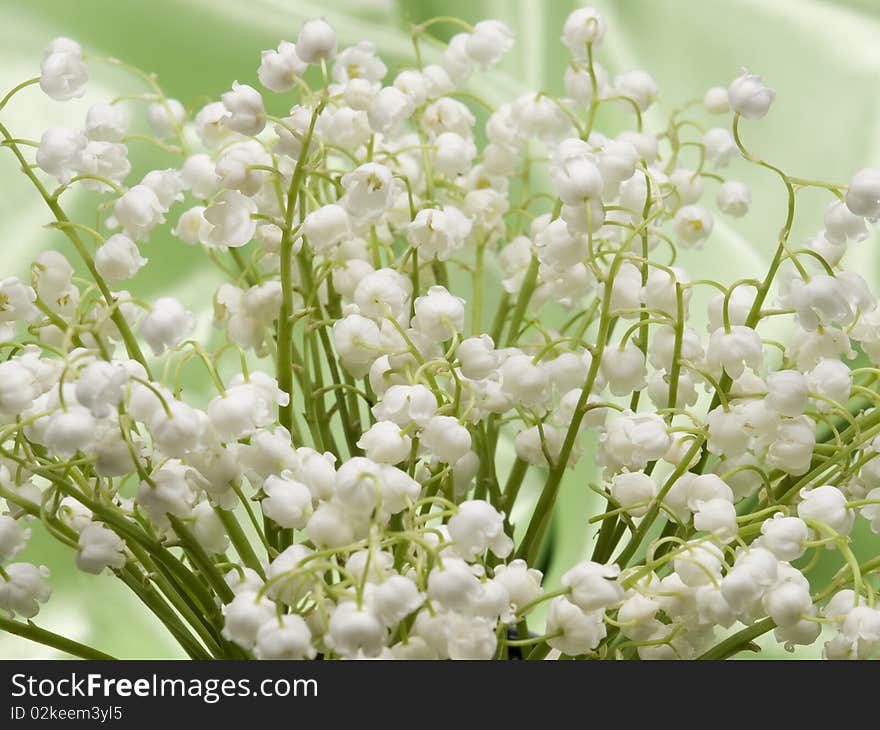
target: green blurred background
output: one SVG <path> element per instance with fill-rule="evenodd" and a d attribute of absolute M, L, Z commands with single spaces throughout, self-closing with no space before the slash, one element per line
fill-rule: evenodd
<path fill-rule="evenodd" d="M 880 164 L 880 42 L 880 2 L 865 0 L 595 0 L 610 28 L 597 58 L 611 74 L 633 68 L 646 68 L 659 84 L 662 97 L 670 106 L 702 93 L 709 86 L 728 83 L 743 67 L 760 74 L 779 92 L 770 116 L 759 124 L 744 127 L 749 146 L 793 175 L 845 182 L 858 167 Z M 370 38 L 393 69 L 412 60 L 408 25 L 437 15 L 455 15 L 472 22 L 485 18 L 502 18 L 516 31 L 518 44 L 498 68 L 474 81 L 472 90 L 495 104 L 530 89 L 560 93 L 567 54 L 558 41 L 564 17 L 577 3 L 566 0 L 326 0 L 319 2 L 261 0 L 0 0 L 0 93 L 37 73 L 43 48 L 56 35 L 78 39 L 88 54 L 117 57 L 157 74 L 168 94 L 194 109 L 228 89 L 233 80 L 255 84 L 260 51 L 294 38 L 303 19 L 323 14 L 336 28 L 342 46 Z M 55 594 L 38 618 L 39 624 L 123 658 L 181 656 L 171 640 L 112 576 L 91 577 L 74 571 L 72 555 L 37 533 L 23 558 L 50 566 Z M 749 182 L 753 191 L 753 213 L 734 228 L 720 219 L 706 250 L 682 258 L 694 277 L 708 274 L 726 281 L 758 273 L 773 252 L 783 202 L 777 179 L 733 165 L 728 174 Z M 9 154 L 0 152 L 0 276 L 27 276 L 29 262 L 45 247 L 67 251 L 63 237 L 42 227 L 50 218 L 33 190 L 17 172 Z M 180 245 L 161 231 L 143 250 L 154 261 L 129 286 L 141 297 L 174 294 L 198 314 L 202 335 L 210 331 L 210 294 L 216 279 L 197 249 Z M 51 101 L 32 88 L 22 93 L 3 113 L 3 120 L 16 136 L 37 139 L 48 124 L 81 125 L 88 104 L 143 90 L 137 81 L 113 69 L 93 64 L 87 97 L 66 105 Z M 549 580 L 581 556 L 591 536 L 584 517 L 594 505 L 585 481 L 595 478 L 593 465 L 584 462 L 567 484 L 554 528 Z M 804 193 L 795 232 L 802 240 L 819 228 L 826 196 Z M 876 242 L 873 238 L 850 251 L 847 261 L 874 285 L 880 282 Z M 52 651 L 0 633 L 0 658 L 60 656 Z M 133 182 L 147 169 L 175 164 L 145 145 L 132 142 Z M 70 212 L 89 210 L 93 196 L 68 193 L 63 201 Z M 142 105 L 130 104 L 135 131 L 145 131 Z M 860 552 L 875 550 L 875 541 L 863 532 L 858 535 Z M 600 130 L 613 132 L 620 119 L 600 118 Z M 270 111 L 285 111 L 280 99 L 270 101 Z M 536 491 L 540 475 L 532 475 L 530 489 Z M 800 655 L 818 655 L 819 643 Z"/>

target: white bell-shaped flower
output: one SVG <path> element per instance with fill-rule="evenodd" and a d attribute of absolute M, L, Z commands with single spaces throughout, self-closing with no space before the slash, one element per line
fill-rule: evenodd
<path fill-rule="evenodd" d="M 184 308 L 180 301 L 171 297 L 161 297 L 154 302 L 151 311 L 140 321 L 140 332 L 153 351 L 156 356 L 160 355 L 167 349 L 175 347 L 190 335 L 195 327 L 195 318 L 193 314 Z"/>
<path fill-rule="evenodd" d="M 266 496 L 261 502 L 261 507 L 264 515 L 281 527 L 287 529 L 304 529 L 312 513 L 312 494 L 307 486 L 291 478 L 291 474 L 286 472 L 279 476 L 271 475 L 264 481 L 262 489 Z"/>
<path fill-rule="evenodd" d="M 875 219 L 880 218 L 880 169 L 874 168 L 864 168 L 855 173 L 846 194 L 846 205 L 854 215 Z"/>
<path fill-rule="evenodd" d="M 281 93 L 291 90 L 309 65 L 298 56 L 295 44 L 287 41 L 281 41 L 276 50 L 265 50 L 261 52 L 261 61 L 258 71 L 258 77 L 262 85 L 274 92 Z"/>
<path fill-rule="evenodd" d="M 224 638 L 247 650 L 253 649 L 256 644 L 259 629 L 271 621 L 277 621 L 276 606 L 272 601 L 256 592 L 247 591 L 238 593 L 231 602 L 223 606 L 224 626 L 222 632 Z"/>
<path fill-rule="evenodd" d="M 761 524 L 761 537 L 758 544 L 773 553 L 779 560 L 790 562 L 800 558 L 807 549 L 805 544 L 809 537 L 809 529 L 802 519 L 798 517 L 787 517 L 777 512 L 772 519 L 766 520 Z"/>
<path fill-rule="evenodd" d="M 347 601 L 337 605 L 330 618 L 328 632 L 325 636 L 325 641 L 332 650 L 344 658 L 355 658 L 359 656 L 376 657 L 381 653 L 386 637 L 386 630 L 381 620 L 369 610 L 360 606 L 352 601 Z"/>
<path fill-rule="evenodd" d="M 658 491 L 657 485 L 653 478 L 643 472 L 625 472 L 614 476 L 611 482 L 610 490 L 614 500 L 632 516 L 637 517 L 643 516 L 649 509 L 651 500 L 655 497 Z"/>
<path fill-rule="evenodd" d="M 4 567 L 5 575 L 0 575 L 0 608 L 4 609 L 27 619 L 32 618 L 38 614 L 41 603 L 45 603 L 51 595 L 51 588 L 48 581 L 49 571 L 45 566 L 38 566 L 28 563 L 14 563 Z"/>
<path fill-rule="evenodd" d="M 227 112 L 224 122 L 229 129 L 249 136 L 253 136 L 260 133 L 266 125 L 264 104 L 260 93 L 252 87 L 246 84 L 241 84 L 235 81 L 232 86 L 232 90 L 224 93 L 221 97 L 224 106 Z"/>
<path fill-rule="evenodd" d="M 847 507 L 847 497 L 837 488 L 830 485 L 824 485 L 811 489 L 805 488 L 800 491 L 801 501 L 798 505 L 797 510 L 798 516 L 805 520 L 821 523 L 840 535 L 848 535 L 853 525 L 855 514 L 853 510 Z"/>
<path fill-rule="evenodd" d="M 260 660 L 291 660 L 314 659 L 316 651 L 312 643 L 312 634 L 304 619 L 296 614 L 286 614 L 269 620 L 258 629 L 256 636 L 256 646 L 253 654 Z"/>
<path fill-rule="evenodd" d="M 161 139 L 171 136 L 175 133 L 175 128 L 180 128 L 186 116 L 186 109 L 178 99 L 166 99 L 151 103 L 147 109 L 147 118 L 150 126 L 156 136 Z"/>
<path fill-rule="evenodd" d="M 467 559 L 472 559 L 490 549 L 497 557 L 505 557 L 512 551 L 513 543 L 504 530 L 504 515 L 493 508 L 489 503 L 482 500 L 468 500 L 460 504 L 458 512 L 448 521 L 449 535 L 455 543 L 457 552 Z"/>
<path fill-rule="evenodd" d="M 623 597 L 624 591 L 618 580 L 620 573 L 620 567 L 614 564 L 606 565 L 591 561 L 582 561 L 566 572 L 562 577 L 561 582 L 563 586 L 570 589 L 568 599 L 584 611 L 590 611 L 607 610 L 619 604 Z"/>
<path fill-rule="evenodd" d="M 120 569 L 125 565 L 126 559 L 124 542 L 116 533 L 99 523 L 91 523 L 80 533 L 78 542 L 79 548 L 76 558 L 77 567 L 84 572 L 95 574 L 99 574 L 106 568 Z"/>
<path fill-rule="evenodd" d="M 53 99 L 59 101 L 65 101 L 78 98 L 83 96 L 88 78 L 88 70 L 82 59 L 82 51 L 80 45 L 71 39 L 63 37 L 59 37 L 54 39 L 45 50 L 40 70 L 39 85 L 43 92 Z"/>
<path fill-rule="evenodd" d="M 18 521 L 7 515 L 0 515 L 0 562 L 4 563 L 10 561 L 24 550 L 31 535 L 31 530 L 27 528 L 22 527 Z"/>
<path fill-rule="evenodd" d="M 298 35 L 296 45 L 298 57 L 308 64 L 316 64 L 323 60 L 330 60 L 336 55 L 337 41 L 335 32 L 328 22 L 322 18 L 307 20 L 302 26 Z"/>
<path fill-rule="evenodd" d="M 546 629 L 547 634 L 552 637 L 547 642 L 551 647 L 565 654 L 573 656 L 587 653 L 596 648 L 608 632 L 601 611 L 586 612 L 562 596 L 553 599 L 548 610 Z"/>

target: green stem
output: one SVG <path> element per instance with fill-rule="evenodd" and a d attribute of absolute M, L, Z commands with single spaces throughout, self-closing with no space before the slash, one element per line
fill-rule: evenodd
<path fill-rule="evenodd" d="M 244 564 L 254 570 L 261 578 L 265 579 L 263 569 L 243 529 L 234 514 L 219 507 L 215 507 L 214 510 L 227 532 L 233 545 L 238 553 L 240 558 Z M 254 529 L 259 534 L 261 541 L 269 547 L 265 537 L 261 532 L 256 516 L 239 490 L 235 490 L 246 511 Z"/>
<path fill-rule="evenodd" d="M 512 346 L 515 342 L 519 332 L 520 327 L 528 305 L 536 285 L 540 264 L 537 257 L 533 257 L 528 268 L 521 286 L 516 305 L 514 310 L 505 342 L 506 347 Z"/>
<path fill-rule="evenodd" d="M 0 123 L 0 132 L 6 140 L 21 165 L 22 172 L 30 179 L 58 221 L 60 229 L 65 233 L 84 262 L 107 304 L 112 310 L 111 319 L 119 331 L 129 356 L 140 363 L 146 370 L 148 377 L 152 378 L 146 360 L 134 335 L 119 308 L 115 306 L 116 302 L 107 284 L 96 269 L 93 258 L 75 230 L 63 210 L 42 184 L 22 154 L 14 139 L 5 126 Z"/>
<path fill-rule="evenodd" d="M 23 89 L 31 85 L 38 84 L 41 79 L 38 77 L 34 77 L 15 86 L 0 100 L 0 110 L 2 110 L 14 95 Z"/>
<path fill-rule="evenodd" d="M 476 249 L 476 257 L 473 278 L 472 327 L 471 331 L 473 336 L 479 336 L 482 332 L 482 320 L 484 277 L 484 266 L 485 242 L 478 242 Z M 417 291 L 413 296 L 417 296 Z"/>
<path fill-rule="evenodd" d="M 722 642 L 698 657 L 699 660 L 721 660 L 726 659 L 746 649 L 753 640 L 773 629 L 776 625 L 769 616 L 732 635 Z"/>
<path fill-rule="evenodd" d="M 297 162 L 288 191 L 284 225 L 280 247 L 280 272 L 282 288 L 282 302 L 278 322 L 277 351 L 277 379 L 279 386 L 289 397 L 287 405 L 279 406 L 279 423 L 292 433 L 293 407 L 293 374 L 291 366 L 292 350 L 292 323 L 291 319 L 293 312 L 292 262 L 293 237 L 292 233 L 296 199 L 305 174 L 305 164 L 317 120 L 326 103 L 326 99 L 320 103 L 313 112 L 308 129 L 302 143 L 302 151 Z"/>
<path fill-rule="evenodd" d="M 10 633 L 40 644 L 54 648 L 80 658 L 90 660 L 115 660 L 116 658 L 92 647 L 85 645 L 63 636 L 39 627 L 30 622 L 24 623 L 0 617 L 0 628 Z"/>

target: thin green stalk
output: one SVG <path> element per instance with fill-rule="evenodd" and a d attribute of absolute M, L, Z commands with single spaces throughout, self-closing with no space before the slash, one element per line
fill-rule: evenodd
<path fill-rule="evenodd" d="M 309 127 L 302 141 L 302 151 L 297 162 L 288 191 L 284 225 L 280 247 L 280 271 L 282 290 L 282 301 L 278 321 L 277 348 L 277 379 L 279 386 L 290 397 L 287 405 L 279 406 L 279 423 L 292 433 L 293 383 L 293 375 L 291 365 L 293 298 L 292 271 L 293 245 L 293 219 L 299 190 L 305 176 L 305 165 L 318 117 L 326 104 L 326 100 L 322 100 L 315 109 L 311 117 Z"/>
<path fill-rule="evenodd" d="M 23 156 L 19 148 L 5 126 L 0 123 L 0 132 L 19 161 L 23 172 L 32 182 L 60 224 L 59 228 L 65 233 L 84 262 L 107 304 L 112 310 L 111 319 L 119 331 L 129 356 L 140 363 L 146 370 L 148 377 L 152 378 L 147 362 L 134 335 L 119 308 L 115 306 L 116 301 L 103 277 L 97 271 L 93 258 L 73 227 L 69 225 L 70 221 L 55 199 L 47 191 Z"/>
<path fill-rule="evenodd" d="M 482 314 L 483 304 L 484 270 L 485 242 L 478 242 L 476 248 L 476 254 L 473 278 L 472 324 L 471 331 L 473 336 L 479 336 L 482 332 Z"/>
<path fill-rule="evenodd" d="M 169 513 L 168 517 L 175 532 L 183 544 L 187 553 L 204 578 L 205 578 L 221 600 L 225 603 L 231 601 L 234 595 L 231 589 L 204 549 L 182 521 Z"/>
<path fill-rule="evenodd" d="M 698 657 L 698 660 L 721 660 L 726 659 L 746 649 L 753 640 L 773 629 L 776 625 L 770 617 L 759 621 L 732 635 L 725 640 Z"/>
<path fill-rule="evenodd" d="M 510 347 L 515 343 L 520 329 L 523 318 L 536 285 L 540 264 L 537 257 L 533 257 L 524 277 L 517 300 L 505 341 L 505 346 Z"/>
<path fill-rule="evenodd" d="M 0 616 L 0 628 L 10 633 L 40 644 L 62 651 L 82 659 L 93 660 L 115 660 L 116 658 L 99 650 L 37 626 L 31 622 L 23 623 Z"/>
<path fill-rule="evenodd" d="M 138 597 L 146 607 L 150 609 L 165 626 L 192 659 L 212 659 L 211 655 L 186 628 L 173 610 L 150 584 L 145 575 L 129 564 L 119 576 L 123 581 Z"/>

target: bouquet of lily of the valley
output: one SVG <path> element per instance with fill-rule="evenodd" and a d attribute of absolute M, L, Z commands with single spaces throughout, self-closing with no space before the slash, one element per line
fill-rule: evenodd
<path fill-rule="evenodd" d="M 89 57 L 73 39 L 57 38 L 46 49 L 38 75 L 0 99 L 0 154 L 13 155 L 66 246 L 39 254 L 27 274 L 0 280 L 0 628 L 84 658 L 107 655 L 38 626 L 53 581 L 46 568 L 16 559 L 36 529 L 66 546 L 79 571 L 115 574 L 192 658 L 594 659 L 727 658 L 769 633 L 786 648 L 823 642 L 828 658 L 869 658 L 880 646 L 880 617 L 873 591 L 880 558 L 855 551 L 849 536 L 858 517 L 880 531 L 880 308 L 865 280 L 842 264 L 880 213 L 880 169 L 861 169 L 847 186 L 794 177 L 760 156 L 744 141 L 751 125 L 769 112 L 776 93 L 749 72 L 676 106 L 661 106 L 656 84 L 644 69 L 609 77 L 597 58 L 607 26 L 595 9 L 581 7 L 566 19 L 560 41 L 570 52 L 562 97 L 538 89 L 494 107 L 481 98 L 479 78 L 515 45 L 506 23 L 438 18 L 412 27 L 412 64 L 390 71 L 370 40 L 339 49 L 334 29 L 321 18 L 305 22 L 294 41 L 263 51 L 253 84 L 235 82 L 220 99 L 193 109 L 166 95 L 155 76 L 111 58 Z M 776 179 L 787 203 L 765 225 L 776 252 L 768 269 L 736 282 L 694 279 L 676 261 L 681 249 L 704 249 L 723 277 L 726 252 L 712 243 L 714 216 L 735 220 L 750 213 L 750 189 L 727 173 L 733 160 Z M 213 332 L 173 297 L 139 300 L 125 286 L 142 268 L 175 266 L 150 251 L 150 238 L 163 226 L 224 277 L 213 295 Z M 2 111 L 34 88 L 60 102 L 82 96 L 91 64 L 110 64 L 132 73 L 132 93 L 91 107 L 77 128 L 10 129 Z M 562 489 L 594 495 L 580 522 L 596 536 L 553 584 L 543 577 Z M 792 237 L 801 191 L 810 187 L 827 196 L 823 230 L 807 242 Z M 128 145 L 157 147 L 167 165 L 132 179 Z M 73 218 L 64 211 L 67 192 L 80 187 L 93 203 L 93 215 Z M 213 391 L 207 399 L 183 389 L 184 373 L 195 373 Z M 151 134 L 129 132 L 131 115 L 146 115 Z M 602 133 L 608 114 L 626 123 L 613 137 Z M 582 479 L 576 466 L 596 462 L 600 479 Z M 439 23 L 455 29 L 447 45 L 431 35 Z M 652 105 L 664 124 L 652 129 L 642 117 Z M 693 293 L 709 302 L 694 313 Z M 815 578 L 819 560 L 833 568 Z"/>

